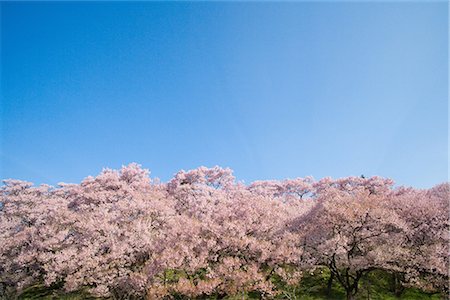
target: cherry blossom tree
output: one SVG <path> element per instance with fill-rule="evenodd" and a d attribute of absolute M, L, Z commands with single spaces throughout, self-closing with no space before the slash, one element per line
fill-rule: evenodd
<path fill-rule="evenodd" d="M 312 177 L 281 180 L 257 181 L 247 185 L 236 181 L 230 169 L 201 167 L 190 171 L 180 171 L 167 183 L 151 180 L 148 171 L 134 163 L 117 170 L 104 169 L 98 176 L 85 178 L 80 184 L 60 184 L 56 187 L 44 185 L 37 187 L 26 181 L 5 180 L 0 192 L 0 295 L 12 299 L 26 287 L 41 283 L 55 287 L 63 286 L 66 291 L 87 290 L 93 295 L 123 299 L 160 299 L 183 295 L 189 298 L 210 296 L 221 297 L 251 292 L 258 293 L 261 298 L 271 298 L 280 292 L 272 281 L 275 277 L 294 289 L 304 274 L 319 266 L 327 267 L 331 270 L 330 285 L 335 280 L 343 286 L 350 300 L 357 294 L 360 279 L 369 272 L 376 269 L 390 272 L 402 279 L 402 284 L 432 291 L 446 291 L 448 284 L 449 183 L 445 183 L 428 190 L 399 187 L 394 189 L 392 179 L 352 177 L 337 179 L 325 178 L 316 182 Z"/>
<path fill-rule="evenodd" d="M 394 191 L 396 201 L 390 202 L 390 208 L 396 211 L 408 226 L 408 230 L 404 232 L 401 255 L 398 259 L 394 269 L 395 275 L 400 278 L 404 285 L 409 286 L 416 286 L 426 290 L 434 291 L 438 290 L 448 292 L 449 248 L 449 210 L 450 190 L 448 182 L 436 186 L 428 190 L 418 190 L 410 188 L 400 188 Z"/>
<path fill-rule="evenodd" d="M 97 177 L 88 177 L 79 185 L 62 185 L 60 189 L 51 190 L 47 187 L 33 188 L 28 183 L 8 181 L 2 191 L 2 199 L 3 207 L 1 213 L 2 240 L 7 241 L 1 245 L 3 282 L 16 282 L 18 289 L 35 281 L 44 280 L 47 285 L 63 282 L 65 289 L 69 291 L 88 286 L 93 294 L 105 296 L 123 290 L 123 286 L 128 285 L 136 293 L 141 293 L 146 286 L 147 278 L 143 279 L 140 273 L 145 264 L 150 262 L 158 266 L 156 253 L 164 250 L 165 231 L 171 227 L 175 213 L 169 200 L 157 186 L 151 186 L 147 171 L 140 169 L 138 165 L 132 164 L 117 171 L 105 170 Z"/>
<path fill-rule="evenodd" d="M 402 237 L 402 233 L 406 228 L 405 222 L 394 212 L 388 209 L 386 203 L 392 200 L 388 193 L 391 182 L 378 179 L 347 178 L 334 181 L 327 178 L 315 184 L 316 192 L 316 206 L 307 214 L 298 218 L 289 227 L 294 232 L 301 231 L 304 250 L 303 259 L 306 268 L 313 268 L 317 266 L 326 266 L 331 270 L 330 287 L 333 279 L 337 280 L 347 292 L 347 299 L 353 299 L 358 291 L 359 282 L 362 276 L 375 269 L 382 269 L 396 258 L 391 256 L 399 249 L 398 242 Z"/>
<path fill-rule="evenodd" d="M 66 217 L 70 218 L 63 199 L 55 196 L 49 186 L 32 187 L 32 183 L 16 180 L 5 180 L 1 192 L 0 229 L 0 281 L 5 294 L 15 289 L 19 290 L 41 279 L 45 273 L 45 254 L 50 250 L 48 245 L 63 243 L 63 238 L 55 229 L 64 224 Z"/>
<path fill-rule="evenodd" d="M 196 228 L 195 239 L 189 238 L 183 249 L 186 264 L 178 267 L 190 271 L 192 276 L 201 269 L 206 270 L 204 278 L 190 285 L 189 296 L 195 295 L 193 289 L 197 286 L 197 295 L 204 293 L 204 285 L 209 286 L 208 293 L 214 291 L 220 294 L 233 294 L 244 291 L 259 291 L 263 297 L 274 294 L 274 288 L 270 281 L 270 276 L 278 265 L 287 262 L 287 256 L 292 260 L 299 258 L 298 247 L 294 247 L 295 242 L 291 240 L 291 247 L 287 246 L 286 240 L 288 239 L 283 230 L 288 214 L 288 207 L 281 202 L 266 195 L 251 192 L 243 185 L 235 182 L 230 170 L 216 167 L 211 169 L 201 168 L 186 172 L 180 171 L 168 185 L 169 195 L 175 199 L 178 212 L 192 218 L 197 221 L 196 225 L 189 228 Z M 186 290 L 186 283 L 181 286 Z M 210 284 L 214 282 L 214 289 Z"/>

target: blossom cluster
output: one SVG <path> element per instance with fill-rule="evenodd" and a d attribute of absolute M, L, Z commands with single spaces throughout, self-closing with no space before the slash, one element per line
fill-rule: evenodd
<path fill-rule="evenodd" d="M 298 284 L 304 273 L 319 267 L 329 268 L 332 278 L 342 285 L 350 300 L 357 292 L 360 278 L 372 270 L 383 270 L 401 275 L 403 285 L 410 285 L 431 290 L 444 290 L 448 288 L 449 183 L 445 183 L 426 190 L 394 186 L 392 180 L 379 177 L 350 177 L 339 179 L 326 178 L 316 181 L 312 177 L 272 181 L 259 181 L 246 185 L 235 180 L 230 169 L 201 167 L 190 171 L 180 171 L 167 183 L 151 180 L 148 171 L 134 163 L 119 170 L 104 169 L 97 177 L 88 177 L 79 184 L 60 184 L 56 187 L 45 185 L 34 187 L 31 183 L 17 180 L 5 180 L 0 192 L 0 294 L 13 295 L 34 284 L 41 283 L 50 286 L 62 286 L 67 291 L 86 289 L 93 295 L 123 299 L 135 298 L 162 299 L 180 295 L 190 298 L 211 295 L 222 296 L 250 292 L 258 293 L 261 298 L 272 298 L 278 293 L 276 282 L 292 285 Z"/>

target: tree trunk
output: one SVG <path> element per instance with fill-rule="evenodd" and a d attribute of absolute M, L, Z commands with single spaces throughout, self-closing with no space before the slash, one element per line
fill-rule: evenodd
<path fill-rule="evenodd" d="M 347 300 L 353 300 L 358 292 L 359 285 L 359 281 L 362 275 L 362 273 L 358 273 L 352 284 L 346 287 L 345 288 L 347 296 Z M 347 281 L 348 283 L 348 280 Z"/>
<path fill-rule="evenodd" d="M 400 297 L 404 290 L 404 288 L 401 283 L 401 275 L 396 272 L 394 272 L 393 275 L 393 291 L 396 297 Z"/>
<path fill-rule="evenodd" d="M 347 295 L 346 299 L 349 300 L 353 300 L 355 299 L 354 294 L 352 290 L 346 290 L 346 297 Z"/>
<path fill-rule="evenodd" d="M 332 271 L 330 274 L 330 278 L 328 280 L 327 286 L 326 295 L 329 296 L 331 295 L 332 285 L 334 277 L 334 273 Z"/>
<path fill-rule="evenodd" d="M 228 295 L 225 293 L 220 292 L 221 293 L 216 294 L 217 299 L 223 299 Z"/>

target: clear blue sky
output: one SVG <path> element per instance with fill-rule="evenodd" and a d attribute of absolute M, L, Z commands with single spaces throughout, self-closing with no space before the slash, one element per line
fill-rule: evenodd
<path fill-rule="evenodd" d="M 432 3 L 408 2 L 235 3 L 143 2 L 1 3 L 1 178 L 18 178 L 38 183 L 78 182 L 88 175 L 95 175 L 104 167 L 118 168 L 123 164 L 138 162 L 164 181 L 181 169 L 218 165 L 234 169 L 237 178 L 246 181 L 313 176 L 318 179 L 325 176 L 376 175 L 391 177 L 399 184 L 427 187 L 447 180 L 448 154 L 448 4 L 443 1 Z"/>

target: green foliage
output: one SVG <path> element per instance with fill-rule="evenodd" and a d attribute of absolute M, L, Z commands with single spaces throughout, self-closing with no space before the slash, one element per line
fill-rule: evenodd
<path fill-rule="evenodd" d="M 101 298 L 94 297 L 85 291 L 84 290 L 67 293 L 62 291 L 62 286 L 58 285 L 53 285 L 55 286 L 48 287 L 42 284 L 38 284 L 31 286 L 26 289 L 19 295 L 18 299 L 21 300 L 38 300 L 36 299 L 43 300 L 100 300 Z"/>

